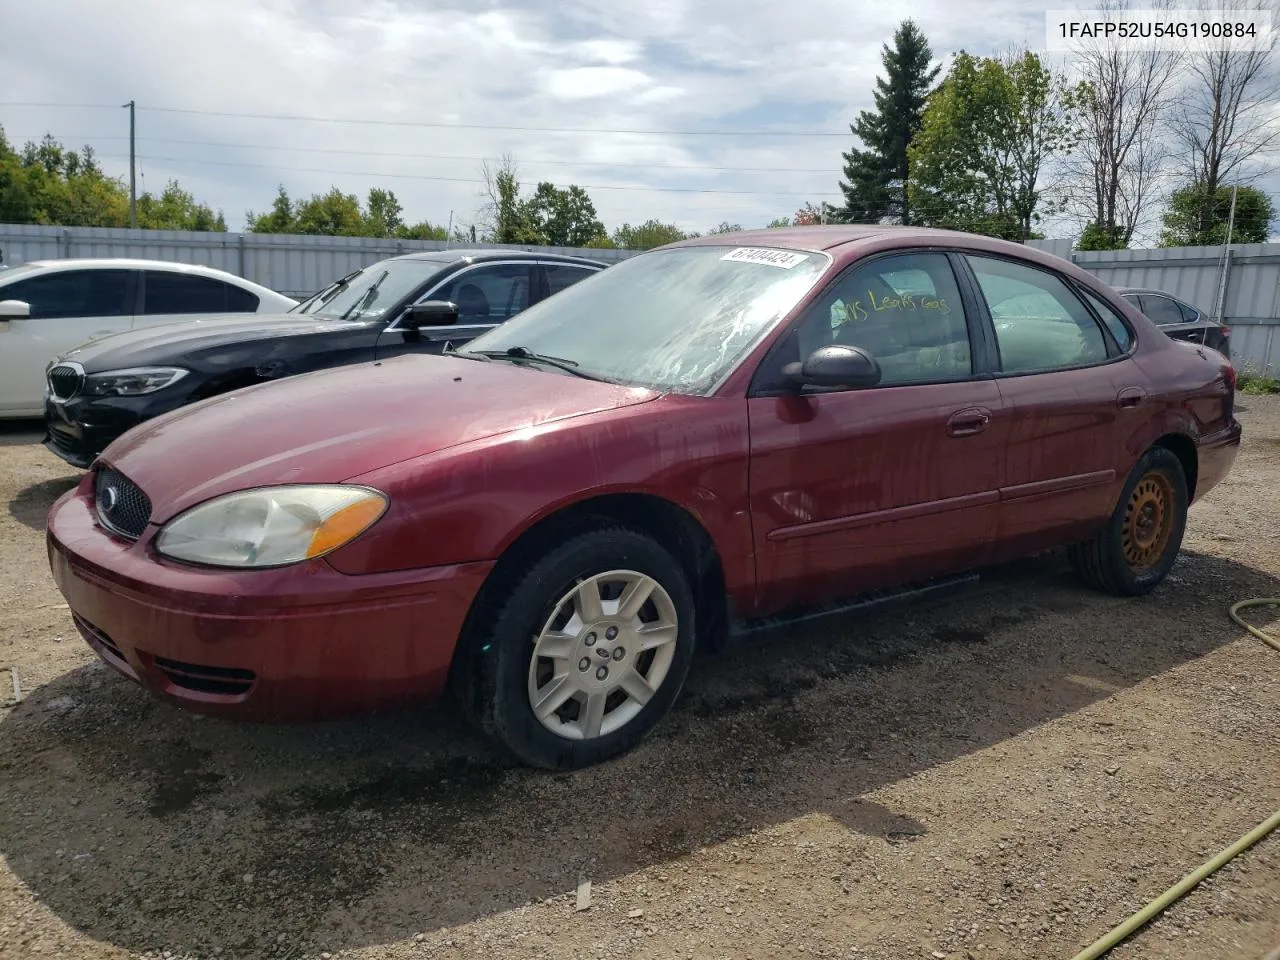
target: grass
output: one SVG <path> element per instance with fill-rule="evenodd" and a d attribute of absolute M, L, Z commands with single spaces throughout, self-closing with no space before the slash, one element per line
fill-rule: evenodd
<path fill-rule="evenodd" d="M 1255 395 L 1280 394 L 1280 379 L 1247 371 L 1240 371 L 1237 378 L 1237 389 L 1241 394 Z"/>

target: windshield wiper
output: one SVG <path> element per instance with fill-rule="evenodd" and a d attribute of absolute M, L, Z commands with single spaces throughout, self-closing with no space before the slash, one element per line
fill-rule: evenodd
<path fill-rule="evenodd" d="M 346 289 L 355 278 L 365 269 L 361 268 L 334 282 L 314 297 L 315 303 L 303 310 L 294 309 L 301 313 L 310 313 L 332 300 L 337 294 Z M 300 307 L 307 304 L 304 302 Z"/>
<path fill-rule="evenodd" d="M 618 382 L 606 377 L 581 371 L 577 362 L 572 360 L 533 352 L 522 346 L 513 346 L 502 350 L 454 351 L 459 355 L 468 355 L 490 359 L 509 360 L 519 362 L 535 362 L 556 368 L 582 378 L 603 382 L 614 383 Z"/>
<path fill-rule="evenodd" d="M 378 278 L 369 288 L 361 298 L 346 311 L 341 315 L 340 319 L 346 320 L 350 315 L 358 310 L 362 311 L 370 305 L 376 297 L 379 285 L 384 281 L 389 274 L 389 270 L 384 270 Z"/>

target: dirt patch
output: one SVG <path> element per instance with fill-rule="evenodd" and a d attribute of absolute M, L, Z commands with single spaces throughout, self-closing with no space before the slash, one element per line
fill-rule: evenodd
<path fill-rule="evenodd" d="M 0 664 L 16 663 L 29 696 L 0 718 L 0 956 L 289 958 L 641 958 L 1066 958 L 1280 806 L 1280 659 L 1226 620 L 1230 600 L 1280 593 L 1280 397 L 1249 397 L 1243 455 L 1230 479 L 1193 510 L 1184 553 L 1167 584 L 1137 602 L 1097 596 L 1073 582 L 1060 556 L 1045 556 L 986 576 L 975 586 L 929 602 L 762 631 L 699 663 L 673 716 L 633 755 L 578 775 L 543 775 L 498 763 L 447 710 L 423 709 L 357 721 L 296 727 L 245 726 L 194 717 L 155 702 L 98 664 L 77 636 L 48 573 L 41 525 L 49 504 L 79 476 L 39 446 L 35 432 L 0 431 L 0 560 Z M 1114 954 L 1115 958 L 1259 958 L 1280 942 L 1280 838 L 1274 837 L 1240 859 Z M 592 909 L 576 913 L 573 893 L 582 877 L 592 879 Z"/>

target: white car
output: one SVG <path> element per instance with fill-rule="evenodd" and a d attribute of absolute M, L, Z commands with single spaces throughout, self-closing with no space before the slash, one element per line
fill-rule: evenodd
<path fill-rule="evenodd" d="M 70 259 L 31 262 L 0 271 L 0 419 L 42 416 L 46 365 L 51 359 L 89 341 L 143 327 L 221 315 L 250 313 L 285 314 L 297 301 L 230 273 L 202 266 L 161 261 L 126 259 Z"/>

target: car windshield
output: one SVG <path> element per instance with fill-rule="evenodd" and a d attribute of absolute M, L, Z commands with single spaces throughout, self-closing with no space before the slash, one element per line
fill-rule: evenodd
<path fill-rule="evenodd" d="M 468 344 L 464 352 L 501 351 L 518 348 L 571 361 L 582 374 L 668 392 L 699 394 L 709 392 L 779 319 L 789 312 L 811 287 L 830 262 L 825 254 L 780 249 L 698 245 L 650 252 L 625 260 L 531 307 Z"/>
<path fill-rule="evenodd" d="M 296 306 L 290 312 L 357 321 L 380 319 L 388 309 L 403 300 L 405 296 L 431 279 L 443 265 L 441 261 L 421 259 L 381 261 L 340 279 Z"/>

